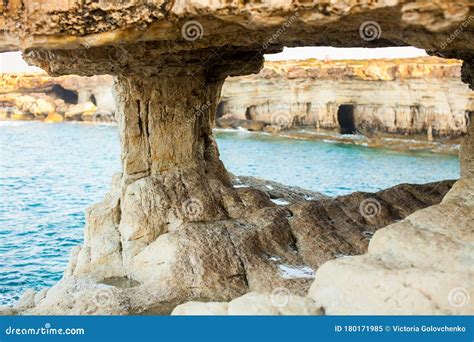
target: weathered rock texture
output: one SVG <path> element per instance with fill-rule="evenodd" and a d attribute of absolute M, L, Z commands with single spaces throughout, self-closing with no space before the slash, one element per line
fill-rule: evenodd
<path fill-rule="evenodd" d="M 469 118 L 470 124 L 468 127 L 468 132 L 462 142 L 461 147 L 460 160 L 461 158 L 461 177 L 466 178 L 474 177 L 474 119 L 474 115 L 472 112 Z"/>
<path fill-rule="evenodd" d="M 111 89 L 113 81 L 111 76 L 104 76 L 82 77 L 71 75 L 59 77 L 51 77 L 46 74 L 38 73 L 28 73 L 12 74 L 0 73 L 0 117 L 4 118 L 25 119 L 47 119 L 54 114 L 59 115 L 55 121 L 71 120 L 78 121 L 114 121 L 115 105 Z"/>
<path fill-rule="evenodd" d="M 469 112 L 474 111 L 474 96 L 467 85 L 461 82 L 461 62 L 432 57 L 422 58 L 397 60 L 331 61 L 320 62 L 316 60 L 277 62 L 267 62 L 259 74 L 228 78 L 224 84 L 216 118 L 218 126 L 242 126 L 254 131 L 289 128 L 305 126 L 325 130 L 341 131 L 345 114 L 357 133 L 371 135 L 374 131 L 403 134 L 429 133 L 431 137 L 457 136 L 466 133 Z M 5 117 L 22 118 L 21 114 L 27 118 L 44 118 L 49 109 L 36 110 L 38 101 L 49 103 L 65 120 L 113 120 L 115 105 L 112 96 L 113 79 L 109 76 L 80 77 L 71 75 L 54 78 L 38 73 L 34 74 L 0 74 L 0 101 Z M 74 103 L 86 103 L 93 98 L 98 107 L 72 106 L 68 90 L 74 92 Z M 350 105 L 353 113 L 339 113 L 340 105 Z M 58 85 L 67 90 L 58 90 Z"/>
<path fill-rule="evenodd" d="M 177 315 L 217 314 L 221 315 L 248 314 L 286 314 L 295 315 L 317 314 L 318 310 L 330 315 L 366 314 L 373 315 L 397 314 L 406 315 L 439 314 L 474 314 L 474 304 L 471 299 L 474 277 L 473 261 L 474 249 L 474 233 L 472 223 L 474 219 L 474 185 L 473 178 L 458 181 L 440 204 L 416 212 L 405 219 L 377 231 L 370 242 L 368 253 L 360 256 L 339 258 L 326 263 L 318 269 L 307 298 L 298 297 L 283 289 L 274 290 L 271 294 L 247 294 L 230 302 L 212 303 L 191 302 L 178 306 L 172 313 Z"/>
<path fill-rule="evenodd" d="M 468 117 L 468 112 L 474 111 L 474 95 L 467 85 L 461 82 L 461 62 L 432 57 L 397 60 L 341 61 L 329 61 L 325 62 L 314 60 L 275 62 L 267 62 L 261 72 L 257 75 L 229 78 L 224 85 L 222 99 L 217 115 L 224 117 L 221 121 L 229 121 L 229 119 L 253 120 L 276 126 L 290 127 L 301 126 L 315 127 L 319 129 L 341 131 L 341 126 L 348 125 L 361 134 L 373 131 L 403 134 L 423 133 L 435 136 L 454 136 L 466 133 Z M 341 105 L 350 105 L 350 112 L 342 112 Z"/>
<path fill-rule="evenodd" d="M 312 298 L 330 314 L 474 314 L 472 295 L 474 288 L 474 271 L 473 267 L 474 243 L 474 182 L 472 177 L 458 181 L 440 204 L 416 212 L 402 221 L 389 226 L 376 232 L 370 243 L 368 254 L 360 256 L 331 261 L 323 265 L 316 273 L 316 279 L 309 292 L 308 296 Z"/>
<path fill-rule="evenodd" d="M 127 187 L 125 194 L 121 193 L 121 175 L 116 175 L 111 191 L 102 202 L 88 209 L 84 245 L 73 250 L 69 265 L 62 280 L 48 291 L 45 297 L 33 306 L 23 307 L 21 312 L 29 314 L 119 314 L 169 313 L 176 305 L 192 300 L 229 301 L 250 291 L 265 293 L 282 290 L 287 295 L 305 296 L 319 266 L 331 259 L 364 253 L 374 232 L 383 227 L 404 218 L 418 209 L 438 203 L 454 182 L 449 181 L 419 185 L 400 185 L 374 194 L 357 193 L 332 199 L 300 201 L 288 206 L 279 206 L 271 202 L 265 193 L 251 188 L 240 188 L 234 191 L 237 197 L 243 204 L 244 210 L 232 220 L 194 222 L 184 217 L 185 223 L 173 227 L 184 214 L 176 213 L 179 217 L 164 223 L 159 211 L 165 212 L 159 201 L 163 201 L 158 178 L 139 180 Z"/>
<path fill-rule="evenodd" d="M 122 147 L 123 173 L 114 180 L 113 189 L 103 202 L 92 207 L 88 214 L 85 244 L 73 252 L 66 277 L 49 291 L 29 313 L 124 313 L 169 312 L 170 308 L 187 300 L 227 301 L 249 291 L 267 292 L 276 287 L 289 287 L 298 295 L 308 287 L 309 266 L 316 267 L 330 255 L 324 248 L 332 242 L 345 254 L 351 246 L 356 253 L 362 253 L 364 231 L 389 224 L 390 215 L 365 220 L 349 211 L 347 224 L 330 226 L 331 231 L 351 227 L 350 232 L 344 231 L 344 241 L 358 241 L 345 244 L 332 234 L 317 235 L 316 241 L 323 241 L 311 249 L 297 243 L 318 229 L 326 231 L 328 223 L 305 230 L 304 225 L 292 226 L 291 221 L 304 220 L 304 210 L 275 207 L 258 191 L 233 189 L 228 175 L 218 157 L 210 126 L 215 114 L 222 85 L 226 77 L 258 73 L 263 64 L 263 54 L 281 51 L 283 46 L 321 45 L 374 47 L 411 45 L 430 50 L 431 54 L 463 60 L 463 80 L 472 81 L 473 29 L 470 23 L 474 10 L 472 2 L 394 0 L 346 2 L 318 1 L 265 1 L 255 2 L 203 1 L 124 1 L 116 2 L 23 0 L 2 2 L 0 51 L 22 49 L 26 59 L 56 76 L 71 73 L 86 76 L 109 74 L 117 76 L 116 91 Z M 280 273 L 282 263 L 288 268 L 299 277 L 284 278 Z M 105 294 L 95 292 L 99 282 L 108 283 Z M 427 289 L 443 276 L 437 274 L 428 280 Z M 459 211 L 458 220 L 467 219 L 467 212 Z M 367 293 L 377 285 L 369 283 L 366 288 Z M 440 245 L 449 244 L 449 239 L 441 238 Z M 455 279 L 464 283 L 460 274 L 453 274 Z M 370 20 L 378 23 L 368 29 Z M 464 189 L 472 195 L 472 187 Z M 328 308 L 332 297 L 327 295 Z"/>
<path fill-rule="evenodd" d="M 264 294 L 252 292 L 235 299 L 229 303 L 223 302 L 210 302 L 206 303 L 198 302 L 190 302 L 181 305 L 175 308 L 172 313 L 174 315 L 320 315 L 322 311 L 314 302 L 312 299 L 289 294 L 282 290 L 281 293 L 276 292 L 273 294 Z"/>

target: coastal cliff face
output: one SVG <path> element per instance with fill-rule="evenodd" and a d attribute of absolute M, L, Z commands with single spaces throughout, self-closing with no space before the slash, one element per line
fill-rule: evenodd
<path fill-rule="evenodd" d="M 54 122 L 66 120 L 73 121 L 114 121 L 115 105 L 111 89 L 113 81 L 111 76 L 105 76 L 81 77 L 72 75 L 53 77 L 43 73 L 24 73 L 12 74 L 2 73 L 0 77 L 0 118 L 7 118 L 23 120 L 37 119 Z"/>
<path fill-rule="evenodd" d="M 307 60 L 301 61 L 267 62 L 259 74 L 228 78 L 223 86 L 222 97 L 217 110 L 217 125 L 221 127 L 233 127 L 242 126 L 251 130 L 277 131 L 285 128 L 306 127 L 345 133 L 369 134 L 376 132 L 403 134 L 428 134 L 435 137 L 454 137 L 467 132 L 468 113 L 474 110 L 474 96 L 467 85 L 461 81 L 461 63 L 455 60 L 446 60 L 434 57 L 395 60 L 329 61 Z M 21 119 L 37 118 L 42 119 L 51 111 L 60 114 L 66 120 L 81 120 L 114 121 L 115 104 L 112 95 L 112 77 L 104 75 L 88 77 L 71 76 L 52 77 L 42 74 L 0 74 L 0 101 L 3 105 L 3 116 Z"/>
<path fill-rule="evenodd" d="M 232 119 L 260 121 L 261 125 L 249 125 L 252 129 L 273 129 L 306 126 L 346 133 L 370 133 L 375 131 L 402 134 L 430 133 L 434 136 L 456 136 L 466 132 L 468 120 L 467 112 L 474 110 L 474 96 L 467 85 L 461 82 L 461 62 L 428 57 L 395 60 L 331 61 L 306 60 L 298 61 L 266 62 L 261 72 L 256 75 L 229 78 L 224 84 L 222 99 L 218 112 L 218 124 L 225 127 L 233 124 Z"/>

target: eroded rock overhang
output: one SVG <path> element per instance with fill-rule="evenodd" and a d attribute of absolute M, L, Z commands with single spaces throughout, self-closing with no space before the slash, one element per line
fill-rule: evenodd
<path fill-rule="evenodd" d="M 26 1 L 7 1 L 0 5 L 0 23 L 3 28 L 0 34 L 0 51 L 23 50 L 29 61 L 38 65 L 54 75 L 73 73 L 88 75 L 102 73 L 119 74 L 127 71 L 136 72 L 130 60 L 153 61 L 154 66 L 167 65 L 170 57 L 190 55 L 198 62 L 220 56 L 222 51 L 248 51 L 265 53 L 278 51 L 282 46 L 316 46 L 355 47 L 414 46 L 428 50 L 433 54 L 472 61 L 472 41 L 474 5 L 469 1 L 399 1 L 395 0 L 375 1 L 253 1 L 249 2 L 207 1 L 109 1 Z M 465 79 L 470 80 L 472 73 L 470 63 L 465 68 Z M 235 70 L 242 75 L 246 70 Z"/>

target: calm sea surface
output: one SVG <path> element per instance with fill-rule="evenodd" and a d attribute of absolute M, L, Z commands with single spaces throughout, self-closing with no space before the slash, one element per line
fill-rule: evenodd
<path fill-rule="evenodd" d="M 27 288 L 39 289 L 53 284 L 60 279 L 67 262 L 70 249 L 82 242 L 84 222 L 84 208 L 100 200 L 108 189 L 112 175 L 120 170 L 120 152 L 116 127 L 75 124 L 46 124 L 38 122 L 0 122 L 0 305 L 10 304 Z M 422 183 L 459 177 L 459 162 L 457 157 L 418 153 L 405 153 L 340 144 L 280 138 L 257 133 L 217 131 L 216 135 L 222 159 L 227 168 L 236 175 L 252 175 L 321 192 L 333 196 L 358 191 L 376 191 L 402 182 Z"/>

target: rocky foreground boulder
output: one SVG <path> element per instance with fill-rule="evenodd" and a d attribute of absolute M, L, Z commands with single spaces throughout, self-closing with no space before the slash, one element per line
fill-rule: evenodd
<path fill-rule="evenodd" d="M 378 315 L 397 314 L 401 315 L 452 314 L 468 315 L 474 313 L 474 305 L 470 297 L 472 283 L 474 279 L 473 265 L 474 247 L 474 232 L 471 225 L 474 220 L 474 182 L 470 179 L 457 182 L 440 204 L 415 212 L 403 220 L 376 231 L 369 244 L 368 253 L 358 256 L 340 258 L 327 262 L 318 269 L 307 296 L 303 297 L 292 294 L 286 288 L 278 288 L 269 293 L 250 293 L 229 302 L 190 302 L 180 305 L 173 310 L 173 315 L 196 315 L 207 314 L 230 315 L 313 315 L 322 313 L 332 315 L 352 315 L 357 314 Z"/>
<path fill-rule="evenodd" d="M 452 185 L 453 180 L 422 185 L 403 184 L 377 193 L 356 193 L 336 198 L 300 201 L 284 206 L 273 203 L 267 193 L 253 188 L 240 188 L 236 191 L 245 205 L 245 211 L 237 219 L 210 223 L 202 222 L 189 222 L 179 229 L 163 233 L 152 242 L 146 244 L 153 232 L 142 231 L 125 246 L 122 242 L 129 232 L 123 222 L 131 220 L 120 215 L 120 209 L 116 207 L 118 194 L 110 193 L 105 201 L 90 208 L 88 212 L 88 223 L 84 245 L 72 252 L 70 263 L 61 281 L 35 300 L 35 292 L 27 292 L 16 307 L 19 312 L 29 314 L 120 314 L 169 313 L 176 306 L 189 300 L 230 300 L 251 291 L 271 294 L 280 291 L 276 296 L 305 296 L 314 280 L 317 269 L 327 261 L 365 253 L 370 240 L 377 230 L 404 218 L 418 209 L 439 203 Z M 297 196 L 298 192 L 288 188 L 285 193 Z M 142 207 L 134 207 L 139 218 Z M 132 248 L 139 251 L 134 256 Z"/>

